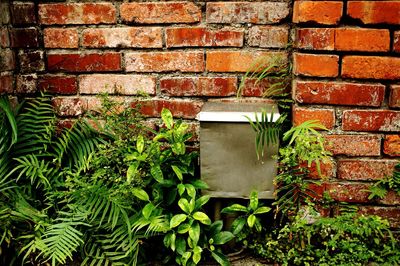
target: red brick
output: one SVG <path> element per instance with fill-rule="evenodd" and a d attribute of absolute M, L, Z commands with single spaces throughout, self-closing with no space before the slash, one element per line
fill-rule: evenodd
<path fill-rule="evenodd" d="M 334 155 L 359 156 L 380 156 L 381 152 L 381 141 L 382 137 L 378 135 L 325 135 L 325 148 L 330 151 Z"/>
<path fill-rule="evenodd" d="M 295 125 L 299 125 L 308 120 L 317 120 L 328 129 L 332 129 L 334 127 L 335 123 L 335 113 L 333 109 L 324 109 L 308 108 L 294 107 L 292 112 L 293 116 L 293 124 Z"/>
<path fill-rule="evenodd" d="M 11 6 L 11 14 L 12 22 L 14 25 L 19 24 L 32 24 L 36 23 L 36 19 L 35 4 L 33 3 L 13 3 Z"/>
<path fill-rule="evenodd" d="M 320 162 L 320 172 L 321 174 L 318 173 L 318 169 L 316 164 L 314 161 L 309 168 L 307 162 L 301 163 L 300 166 L 308 169 L 309 173 L 308 172 L 308 177 L 312 179 L 321 179 L 332 178 L 336 177 L 336 166 L 333 160 L 329 160 L 331 161 L 324 162 Z"/>
<path fill-rule="evenodd" d="M 11 71 L 15 69 L 15 57 L 14 52 L 10 49 L 3 49 L 5 50 L 0 50 L 0 71 Z"/>
<path fill-rule="evenodd" d="M 358 212 L 359 214 L 370 215 L 376 215 L 388 220 L 391 227 L 394 228 L 399 228 L 400 226 L 400 208 L 398 207 L 388 207 L 368 206 L 361 206 L 359 207 L 358 208 Z"/>
<path fill-rule="evenodd" d="M 400 78 L 400 58 L 390 57 L 368 56 L 344 56 L 342 63 L 342 76 L 348 78 L 375 79 L 390 79 L 392 80 Z"/>
<path fill-rule="evenodd" d="M 58 76 L 50 75 L 43 75 L 45 76 L 40 77 L 38 82 L 38 86 L 39 90 L 44 91 L 51 93 L 58 94 L 76 94 L 77 92 L 77 86 L 76 77 L 74 76 L 64 76 L 56 75 Z"/>
<path fill-rule="evenodd" d="M 260 65 L 256 62 L 262 59 L 263 65 L 267 65 L 271 60 L 280 60 L 283 62 L 287 61 L 287 54 L 283 52 L 271 52 L 249 51 L 207 51 L 206 63 L 206 67 L 208 71 L 213 72 L 246 72 L 254 68 L 255 64 Z"/>
<path fill-rule="evenodd" d="M 52 104 L 55 110 L 58 115 L 63 117 L 70 116 L 78 116 L 83 114 L 88 108 L 87 100 L 83 98 L 75 97 L 72 98 L 68 97 L 57 97 L 52 100 Z"/>
<path fill-rule="evenodd" d="M 349 1 L 347 4 L 347 12 L 348 16 L 354 19 L 359 19 L 362 23 L 367 24 L 378 24 L 382 23 L 393 24 L 400 24 L 400 2 L 396 1 Z"/>
<path fill-rule="evenodd" d="M 397 163 L 396 160 L 370 159 L 359 160 L 357 159 L 343 159 L 338 161 L 338 178 L 348 180 L 378 180 L 383 178 L 387 176 L 392 176 L 394 168 Z"/>
<path fill-rule="evenodd" d="M 386 205 L 400 205 L 400 196 L 397 192 L 393 190 L 389 190 L 386 195 L 383 199 L 378 199 L 378 203 Z"/>
<path fill-rule="evenodd" d="M 343 130 L 366 131 L 400 131 L 400 112 L 384 110 L 344 110 L 343 113 L 342 122 L 342 126 Z"/>
<path fill-rule="evenodd" d="M 370 186 L 369 184 L 361 183 L 328 183 L 325 185 L 326 191 L 330 195 L 332 199 L 342 202 L 357 203 L 364 203 L 369 202 L 368 197 L 370 194 L 368 190 Z"/>
<path fill-rule="evenodd" d="M 198 101 L 182 100 L 173 100 L 153 99 L 155 100 L 143 101 L 136 103 L 132 103 L 132 106 L 137 106 L 137 104 L 141 104 L 141 112 L 145 115 L 151 117 L 160 117 L 161 112 L 163 108 L 169 109 L 172 113 L 174 117 L 193 119 L 200 112 L 203 102 Z"/>
<path fill-rule="evenodd" d="M 348 51 L 355 51 L 378 52 L 385 52 L 390 50 L 390 34 L 389 30 L 385 29 L 372 29 L 350 28 L 337 28 L 335 36 L 335 50 Z"/>
<path fill-rule="evenodd" d="M 172 96 L 232 96 L 236 94 L 237 88 L 237 77 L 201 77 L 179 78 L 172 77 L 174 78 L 167 77 L 160 80 L 160 84 L 161 92 L 167 95 Z"/>
<path fill-rule="evenodd" d="M 166 43 L 167 47 L 186 47 L 197 46 L 202 47 L 213 46 L 218 47 L 222 46 L 231 47 L 243 47 L 243 42 L 244 34 L 243 30 L 239 30 L 223 29 L 215 30 L 209 29 L 202 27 L 197 27 L 193 28 L 189 27 L 183 27 L 179 28 L 166 28 Z"/>
<path fill-rule="evenodd" d="M 339 56 L 335 55 L 326 55 L 306 54 L 294 53 L 294 73 L 297 75 L 313 76 L 320 77 L 337 77 L 339 72 Z"/>
<path fill-rule="evenodd" d="M 43 71 L 45 70 L 44 59 L 44 55 L 43 51 L 39 51 L 35 50 L 34 51 L 28 50 L 30 51 L 19 51 L 18 58 L 20 70 L 22 72 L 38 72 Z"/>
<path fill-rule="evenodd" d="M 78 72 L 92 72 L 97 71 L 101 72 L 114 71 L 121 70 L 121 58 L 119 53 L 109 52 L 108 53 L 98 54 L 100 53 L 82 54 L 75 53 L 57 54 L 51 54 L 47 55 L 47 62 L 49 71 L 55 71 Z"/>
<path fill-rule="evenodd" d="M 392 85 L 390 89 L 389 104 L 390 107 L 395 108 L 400 108 L 400 85 Z"/>
<path fill-rule="evenodd" d="M 13 75 L 9 74 L 0 74 L 0 94 L 8 93 L 12 93 L 13 91 Z"/>
<path fill-rule="evenodd" d="M 325 104 L 338 105 L 363 106 L 372 106 L 377 107 L 381 106 L 385 96 L 385 86 L 381 84 L 366 84 L 356 83 L 334 82 L 306 81 L 299 81 L 297 79 L 294 83 L 295 97 L 296 101 L 300 103 Z"/>
<path fill-rule="evenodd" d="M 383 151 L 386 155 L 393 156 L 400 156 L 400 135 L 386 135 L 384 141 L 384 147 Z"/>
<path fill-rule="evenodd" d="M 296 30 L 295 45 L 298 49 L 317 50 L 334 50 L 335 42 L 335 29 L 331 28 L 300 28 Z"/>
<path fill-rule="evenodd" d="M 18 75 L 16 78 L 16 90 L 15 88 L 16 93 L 21 94 L 31 94 L 36 92 L 37 90 L 37 75 L 35 74 L 30 74 L 26 75 Z"/>
<path fill-rule="evenodd" d="M 1 29 L 0 27 L 0 47 L 5 48 L 9 47 L 10 46 L 10 42 L 9 38 L 8 27 L 7 29 L 4 25 Z"/>
<path fill-rule="evenodd" d="M 151 48 L 162 48 L 162 29 L 159 27 L 120 27 L 118 28 L 91 28 L 83 30 L 82 34 L 83 38 L 83 46 L 88 47 L 96 48 L 109 47 L 113 48 L 120 47 Z"/>
<path fill-rule="evenodd" d="M 38 39 L 38 32 L 36 28 L 15 28 L 10 30 L 10 39 L 11 47 L 16 48 L 35 48 L 39 46 Z"/>
<path fill-rule="evenodd" d="M 393 47 L 393 51 L 399 53 L 400 53 L 400 31 L 395 31 L 394 34 Z"/>
<path fill-rule="evenodd" d="M 79 41 L 78 32 L 76 28 L 47 28 L 43 30 L 44 38 L 44 46 L 47 48 L 78 48 L 79 44 Z"/>
<path fill-rule="evenodd" d="M 134 95 L 140 94 L 142 93 L 154 95 L 156 91 L 156 81 L 155 77 L 147 76 L 134 75 L 112 74 L 94 74 L 90 75 L 81 75 L 79 78 L 79 90 L 81 94 L 92 94 L 107 93 L 111 94 Z"/>
<path fill-rule="evenodd" d="M 110 24 L 116 22 L 116 9 L 112 3 L 75 3 L 43 4 L 39 4 L 39 20 L 41 24 L 51 25 L 56 24 L 61 24 L 59 25 L 68 24 Z"/>
<path fill-rule="evenodd" d="M 207 23 L 226 23 L 224 24 L 238 23 L 270 24 L 279 22 L 286 18 L 289 14 L 289 8 L 288 3 L 278 2 L 208 2 L 206 9 Z"/>
<path fill-rule="evenodd" d="M 120 11 L 122 19 L 127 22 L 131 22 L 147 24 L 162 23 L 188 23 L 199 22 L 201 19 L 201 10 L 199 6 L 192 2 L 162 2 L 156 3 L 122 3 L 120 7 Z"/>
<path fill-rule="evenodd" d="M 343 2 L 335 1 L 294 1 L 293 18 L 293 23 L 311 22 L 315 22 L 320 24 L 329 25 L 333 25 L 338 24 L 342 16 L 343 8 Z"/>
<path fill-rule="evenodd" d="M 125 53 L 126 71 L 145 72 L 167 72 L 171 71 L 192 72 L 200 72 L 204 71 L 204 56 L 203 52 L 151 52 L 145 53 L 135 52 Z"/>
<path fill-rule="evenodd" d="M 288 37 L 289 33 L 288 31 L 288 27 L 284 26 L 255 26 L 251 27 L 249 31 L 248 42 L 249 45 L 254 47 L 271 48 L 285 48 L 288 44 Z"/>
<path fill-rule="evenodd" d="M 255 97 L 266 96 L 264 95 L 270 93 L 269 88 L 278 82 L 285 82 L 284 80 L 273 78 L 266 78 L 260 81 L 257 81 L 257 79 L 250 78 L 246 78 L 242 86 L 241 90 L 241 94 L 242 96 L 251 97 Z M 291 93 L 291 88 L 289 83 L 286 89 L 282 87 L 282 91 L 277 91 L 277 93 Z"/>

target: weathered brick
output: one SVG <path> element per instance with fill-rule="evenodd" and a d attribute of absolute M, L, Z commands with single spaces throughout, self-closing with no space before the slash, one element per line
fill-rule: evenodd
<path fill-rule="evenodd" d="M 284 26 L 255 26 L 251 27 L 249 31 L 248 42 L 249 45 L 254 47 L 273 48 L 285 48 L 288 43 L 288 27 Z"/>
<path fill-rule="evenodd" d="M 389 190 L 386 195 L 383 199 L 378 199 L 378 203 L 386 205 L 395 205 L 399 206 L 400 204 L 400 196 L 397 192 L 393 190 Z"/>
<path fill-rule="evenodd" d="M 77 92 L 77 84 L 76 77 L 74 76 L 49 75 L 48 75 L 44 75 L 39 78 L 38 85 L 39 90 L 44 91 L 49 93 L 60 94 L 76 94 Z"/>
<path fill-rule="evenodd" d="M 393 47 L 393 51 L 399 53 L 400 53 L 400 31 L 396 31 L 394 32 Z"/>
<path fill-rule="evenodd" d="M 322 77 L 337 77 L 339 72 L 339 56 L 335 55 L 326 55 L 308 54 L 294 53 L 294 73 L 297 75 L 311 76 Z"/>
<path fill-rule="evenodd" d="M 368 190 L 370 186 L 369 184 L 361 183 L 326 183 L 325 186 L 326 192 L 330 195 L 332 199 L 342 202 L 357 203 L 363 203 L 370 202 L 368 198 L 369 194 Z"/>
<path fill-rule="evenodd" d="M 159 2 L 149 3 L 143 2 L 141 3 L 122 3 L 120 7 L 120 12 L 122 19 L 126 22 L 130 22 L 147 24 L 160 23 L 188 23 L 199 22 L 201 19 L 201 10 L 199 6 L 192 2 Z"/>
<path fill-rule="evenodd" d="M 13 75 L 11 74 L 0 74 L 0 94 L 8 93 L 12 93 L 13 91 Z"/>
<path fill-rule="evenodd" d="M 400 226 L 400 218 L 399 220 L 400 214 L 400 208 L 398 207 L 388 207 L 368 206 L 362 206 L 358 207 L 358 212 L 359 214 L 370 215 L 376 215 L 388 220 L 391 227 L 394 228 L 399 228 Z"/>
<path fill-rule="evenodd" d="M 145 72 L 166 72 L 171 71 L 194 72 L 202 72 L 204 69 L 204 56 L 203 52 L 153 52 L 149 53 L 131 52 L 125 54 L 126 71 Z"/>
<path fill-rule="evenodd" d="M 44 38 L 44 46 L 47 48 L 78 48 L 79 44 L 79 39 L 78 32 L 76 28 L 47 28 L 43 30 Z"/>
<path fill-rule="evenodd" d="M 206 67 L 208 71 L 215 72 L 246 72 L 252 69 L 256 63 L 257 66 L 263 65 L 267 65 L 271 60 L 279 60 L 283 62 L 287 61 L 287 54 L 283 52 L 272 52 L 250 51 L 207 51 L 206 63 Z M 261 59 L 260 64 L 257 64 L 257 60 L 259 61 Z"/>
<path fill-rule="evenodd" d="M 359 19 L 362 23 L 367 24 L 378 24 L 382 23 L 393 24 L 400 24 L 400 2 L 396 1 L 347 1 L 347 12 L 348 16 L 354 19 Z"/>
<path fill-rule="evenodd" d="M 317 50 L 334 50 L 335 44 L 335 29 L 331 28 L 300 28 L 296 30 L 295 45 L 298 49 Z"/>
<path fill-rule="evenodd" d="M 162 29 L 159 27 L 121 27 L 117 28 L 91 28 L 83 30 L 82 34 L 83 38 L 83 46 L 88 47 L 96 48 L 107 47 L 115 48 L 116 47 L 124 47 L 147 48 L 162 48 Z"/>
<path fill-rule="evenodd" d="M 7 29 L 4 25 L 1 29 L 0 27 L 0 47 L 5 48 L 9 47 L 10 46 L 10 42 L 9 38 L 8 27 Z"/>
<path fill-rule="evenodd" d="M 203 102 L 199 101 L 183 100 L 174 100 L 154 99 L 152 100 L 136 102 L 132 102 L 132 106 L 137 106 L 139 103 L 141 107 L 141 112 L 145 115 L 151 117 L 160 117 L 161 112 L 163 108 L 169 109 L 172 113 L 174 117 L 193 119 L 200 112 Z"/>
<path fill-rule="evenodd" d="M 356 83 L 334 82 L 306 81 L 294 81 L 295 98 L 297 102 L 302 103 L 324 104 L 339 105 L 369 106 L 380 107 L 385 97 L 385 86 L 381 84 L 366 84 Z"/>
<path fill-rule="evenodd" d="M 182 27 L 178 28 L 166 28 L 166 43 L 167 47 L 186 47 L 197 46 L 201 47 L 214 46 L 218 47 L 222 46 L 231 47 L 243 47 L 243 42 L 244 34 L 243 30 L 222 29 L 216 30 L 208 29 L 204 27 Z"/>
<path fill-rule="evenodd" d="M 0 5 L 0 15 L 1 13 L 0 20 L 0 24 L 4 24 L 3 25 L 11 23 L 10 22 L 10 14 L 9 9 L 10 11 L 10 5 L 9 1 L 2 1 Z"/>
<path fill-rule="evenodd" d="M 335 1 L 294 1 L 293 18 L 293 22 L 297 23 L 308 22 L 314 22 L 325 25 L 333 25 L 338 24 L 342 16 L 343 8 L 343 2 Z"/>
<path fill-rule="evenodd" d="M 384 146 L 383 151 L 386 155 L 393 156 L 400 156 L 400 135 L 386 135 L 384 141 Z"/>
<path fill-rule="evenodd" d="M 147 94 L 154 95 L 156 91 L 156 81 L 155 77 L 147 76 L 133 75 L 111 74 L 93 74 L 91 75 L 81 75 L 79 78 L 79 90 L 81 94 L 94 94 L 105 93 L 114 94 L 131 95 L 135 95 L 143 93 Z"/>
<path fill-rule="evenodd" d="M 12 22 L 14 25 L 23 24 L 32 24 L 36 23 L 36 18 L 35 5 L 36 4 L 32 3 L 27 2 L 29 3 L 13 3 L 11 6 L 11 14 Z"/>
<path fill-rule="evenodd" d="M 21 72 L 37 72 L 44 71 L 45 67 L 44 62 L 44 55 L 43 51 L 20 51 L 18 55 L 19 60 L 19 64 Z"/>
<path fill-rule="evenodd" d="M 10 29 L 10 37 L 11 47 L 16 48 L 35 48 L 39 46 L 38 39 L 38 32 L 36 28 L 13 28 L 15 29 Z"/>
<path fill-rule="evenodd" d="M 390 47 L 390 34 L 389 30 L 385 29 L 372 29 L 350 28 L 337 28 L 335 34 L 335 50 L 348 51 L 355 51 L 378 52 L 384 52 L 389 51 Z"/>
<path fill-rule="evenodd" d="M 400 108 L 400 85 L 392 85 L 390 88 L 389 105 L 390 107 L 395 108 Z"/>
<path fill-rule="evenodd" d="M 31 74 L 27 75 L 18 75 L 16 78 L 16 92 L 19 94 L 31 94 L 36 92 L 37 90 L 37 75 L 35 74 Z"/>
<path fill-rule="evenodd" d="M 298 106 L 294 107 L 292 112 L 293 116 L 293 124 L 295 125 L 299 125 L 304 122 L 308 120 L 317 120 L 328 129 L 332 129 L 334 127 L 335 123 L 335 114 L 334 109 L 326 109 L 308 108 L 296 107 Z"/>
<path fill-rule="evenodd" d="M 57 97 L 52 99 L 52 104 L 57 114 L 58 115 L 63 117 L 70 116 L 78 116 L 83 114 L 88 108 L 87 99 L 78 97 Z"/>
<path fill-rule="evenodd" d="M 10 49 L 3 49 L 5 50 L 0 50 L 0 71 L 9 71 L 14 70 L 15 66 L 15 57 L 14 52 Z"/>
<path fill-rule="evenodd" d="M 224 23 L 226 24 L 235 23 L 269 24 L 277 23 L 285 19 L 289 14 L 289 8 L 288 3 L 278 2 L 208 2 L 206 9 L 207 23 Z"/>
<path fill-rule="evenodd" d="M 348 180 L 378 180 L 383 178 L 387 176 L 391 176 L 393 172 L 394 168 L 397 163 L 397 160 L 375 159 L 365 159 L 361 160 L 357 159 L 342 159 L 338 161 L 338 178 Z"/>
<path fill-rule="evenodd" d="M 376 79 L 391 79 L 391 80 L 400 78 L 400 58 L 391 57 L 369 56 L 344 56 L 342 63 L 342 76 L 348 78 Z"/>
<path fill-rule="evenodd" d="M 366 131 L 385 131 L 383 132 L 392 131 L 400 131 L 400 111 L 378 110 L 344 110 L 343 113 L 342 122 L 342 126 L 343 130 Z"/>
<path fill-rule="evenodd" d="M 324 162 L 320 162 L 320 174 L 318 171 L 317 163 L 313 162 L 309 168 L 307 162 L 300 163 L 300 167 L 304 167 L 308 169 L 309 173 L 308 174 L 308 178 L 315 179 L 321 179 L 332 178 L 336 177 L 336 166 L 333 160 L 331 160 Z"/>
<path fill-rule="evenodd" d="M 81 72 L 101 72 L 114 71 L 121 70 L 121 57 L 119 53 L 111 52 L 101 54 L 97 53 L 85 54 L 74 53 L 56 54 L 47 54 L 47 60 L 48 70 L 51 71 Z"/>
<path fill-rule="evenodd" d="M 167 77 L 160 80 L 160 86 L 161 92 L 170 96 L 232 96 L 236 94 L 237 88 L 237 77 L 193 77 L 183 78 Z"/>
<path fill-rule="evenodd" d="M 256 79 L 252 78 L 246 78 L 243 84 L 241 84 L 241 94 L 242 96 L 253 97 L 257 97 L 264 96 L 270 92 L 270 90 L 268 90 L 278 82 L 287 82 L 280 79 L 272 78 L 266 78 L 260 81 Z M 286 89 L 282 87 L 280 88 L 283 89 L 276 92 L 278 93 L 289 93 L 291 92 L 291 88 L 289 85 Z M 277 89 L 277 87 L 276 86 L 273 90 Z"/>
<path fill-rule="evenodd" d="M 359 156 L 380 156 L 381 152 L 381 141 L 382 137 L 378 135 L 325 135 L 325 148 L 330 151 L 334 155 Z"/>
<path fill-rule="evenodd" d="M 39 4 L 39 20 L 41 24 L 52 25 L 57 24 L 61 25 L 66 24 L 110 24 L 116 22 L 116 9 L 112 3 L 67 3 Z"/>

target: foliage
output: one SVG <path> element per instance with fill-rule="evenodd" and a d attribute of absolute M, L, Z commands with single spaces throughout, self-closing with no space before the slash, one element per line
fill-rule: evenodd
<path fill-rule="evenodd" d="M 379 180 L 374 185 L 370 187 L 369 191 L 370 191 L 369 199 L 372 199 L 376 197 L 383 199 L 386 195 L 389 190 L 393 190 L 394 191 L 398 194 L 400 195 L 400 161 L 395 167 L 394 172 L 393 170 L 393 175 Z"/>
<path fill-rule="evenodd" d="M 388 222 L 377 216 L 368 216 L 358 215 L 354 213 L 346 213 L 333 218 L 325 217 L 314 217 L 314 222 L 307 221 L 300 212 L 294 221 L 285 225 L 283 228 L 279 229 L 274 233 L 266 237 L 264 241 L 250 245 L 251 249 L 257 254 L 270 260 L 286 265 L 364 265 L 369 262 L 377 263 L 379 265 L 397 265 L 400 261 L 400 247 L 399 243 L 395 241 L 390 230 Z"/>

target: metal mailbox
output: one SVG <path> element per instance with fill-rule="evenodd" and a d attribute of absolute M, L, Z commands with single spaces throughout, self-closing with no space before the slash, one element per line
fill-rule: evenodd
<path fill-rule="evenodd" d="M 273 121 L 279 118 L 278 107 L 274 104 L 239 102 L 207 102 L 203 107 L 197 118 L 200 122 L 200 163 L 201 179 L 209 185 L 209 189 L 202 192 L 216 198 L 247 198 L 253 189 L 257 190 L 260 198 L 268 199 L 273 197 L 274 186 L 273 181 L 277 171 L 277 161 L 271 157 L 277 154 L 279 145 L 269 146 L 266 155 L 258 161 L 255 149 L 255 133 L 251 127 L 246 116 L 255 121 L 257 116 L 261 117 L 261 111 L 265 110 L 269 113 L 274 113 Z"/>

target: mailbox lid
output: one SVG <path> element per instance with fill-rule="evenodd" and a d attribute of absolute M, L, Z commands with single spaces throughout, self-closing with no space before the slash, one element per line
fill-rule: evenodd
<path fill-rule="evenodd" d="M 260 122 L 262 114 L 262 110 L 267 112 L 269 118 L 273 112 L 273 121 L 275 122 L 280 116 L 279 112 L 278 107 L 275 103 L 253 102 L 206 102 L 203 106 L 201 112 L 197 115 L 197 119 L 201 122 L 248 122 L 248 118 L 254 122 L 258 119 Z"/>

